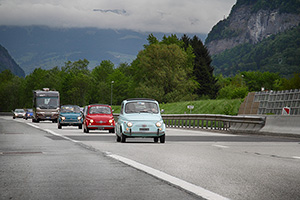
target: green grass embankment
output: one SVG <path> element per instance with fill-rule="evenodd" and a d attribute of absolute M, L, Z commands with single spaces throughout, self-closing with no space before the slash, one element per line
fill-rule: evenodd
<path fill-rule="evenodd" d="M 162 114 L 190 114 L 190 111 L 187 107 L 188 105 L 192 105 L 195 107 L 194 108 L 191 112 L 193 114 L 216 114 L 233 115 L 237 115 L 238 113 L 239 108 L 243 100 L 239 99 L 235 99 L 231 100 L 226 99 L 222 99 L 220 100 L 209 100 L 189 101 L 172 103 L 160 104 L 160 109 L 164 109 L 164 113 Z M 114 113 L 120 113 L 120 106 L 112 106 L 113 110 L 114 108 Z"/>

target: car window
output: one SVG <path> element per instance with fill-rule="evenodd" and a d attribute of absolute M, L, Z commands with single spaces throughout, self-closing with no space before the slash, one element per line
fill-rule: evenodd
<path fill-rule="evenodd" d="M 111 109 L 109 107 L 103 106 L 92 106 L 91 108 L 90 106 L 89 113 L 90 114 L 111 114 Z"/>
<path fill-rule="evenodd" d="M 142 112 L 158 114 L 158 105 L 156 103 L 152 102 L 145 102 L 141 101 L 139 102 L 130 102 L 125 105 L 125 113 L 142 113 Z"/>
<path fill-rule="evenodd" d="M 76 106 L 61 106 L 61 112 L 64 113 L 80 113 L 80 107 Z"/>

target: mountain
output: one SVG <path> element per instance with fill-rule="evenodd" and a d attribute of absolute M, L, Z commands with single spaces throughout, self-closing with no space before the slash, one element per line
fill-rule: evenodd
<path fill-rule="evenodd" d="M 246 43 L 255 44 L 272 35 L 280 33 L 299 25 L 300 19 L 300 0 L 275 0 L 271 1 L 259 0 L 238 0 L 236 4 L 234 5 L 228 18 L 221 21 L 216 24 L 209 33 L 206 39 L 205 44 L 213 56 L 227 49 L 231 49 L 238 45 Z"/>
<path fill-rule="evenodd" d="M 19 66 L 10 55 L 6 49 L 2 46 L 0 44 L 0 72 L 4 71 L 4 70 L 8 69 L 14 74 L 20 77 L 24 77 L 25 75 L 25 73 L 23 69 L 19 67 Z"/>
<path fill-rule="evenodd" d="M 139 51 L 143 49 L 143 45 L 148 43 L 147 38 L 150 33 L 144 33 L 127 30 L 95 29 L 97 28 L 51 28 L 43 26 L 29 26 L 25 27 L 9 26 L 0 26 L 0 43 L 8 49 L 12 56 L 24 71 L 26 75 L 31 73 L 36 68 L 40 67 L 44 69 L 50 69 L 56 66 L 64 66 L 64 63 L 68 61 L 76 61 L 80 59 L 86 59 L 90 62 L 89 69 L 92 69 L 104 60 L 109 60 L 113 62 L 116 67 L 121 63 L 125 62 L 130 64 L 136 57 Z M 163 38 L 164 33 L 155 33 L 154 35 L 159 39 Z M 197 36 L 204 40 L 206 35 Z"/>
<path fill-rule="evenodd" d="M 216 24 L 209 33 L 205 43 L 212 56 L 216 74 L 222 74 L 226 76 L 234 75 L 240 71 L 263 71 L 278 72 L 281 76 L 287 77 L 296 72 L 300 72 L 300 62 L 299 58 L 300 52 L 300 30 L 299 26 L 300 18 L 300 0 L 276 0 L 272 1 L 258 0 L 237 0 L 237 3 L 234 5 L 228 18 L 225 19 Z"/>

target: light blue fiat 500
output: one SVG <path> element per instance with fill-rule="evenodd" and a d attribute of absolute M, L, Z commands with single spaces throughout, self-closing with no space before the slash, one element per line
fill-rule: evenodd
<path fill-rule="evenodd" d="M 121 111 L 119 116 L 118 121 L 115 126 L 116 134 L 117 138 L 117 142 L 126 142 L 126 138 L 134 138 L 138 137 L 145 138 L 153 138 L 156 143 L 160 140 L 160 143 L 165 143 L 165 125 L 161 116 L 159 108 L 159 105 L 157 101 L 152 99 L 144 99 L 141 98 L 137 99 L 128 99 L 123 101 L 121 105 Z"/>

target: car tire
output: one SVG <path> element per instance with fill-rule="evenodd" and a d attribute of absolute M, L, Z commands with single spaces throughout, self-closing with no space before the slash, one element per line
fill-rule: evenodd
<path fill-rule="evenodd" d="M 116 140 L 117 142 L 121 142 L 121 137 L 117 135 L 116 136 Z"/>
<path fill-rule="evenodd" d="M 121 134 L 121 142 L 124 143 L 126 142 L 126 137 L 122 132 Z"/>
<path fill-rule="evenodd" d="M 62 129 L 62 127 L 60 123 L 58 123 L 58 129 Z"/>
<path fill-rule="evenodd" d="M 154 143 L 158 143 L 158 139 L 160 138 L 156 137 L 154 139 Z"/>
<path fill-rule="evenodd" d="M 109 133 L 115 133 L 115 129 L 113 129 L 115 128 L 111 129 L 110 128 Z"/>
<path fill-rule="evenodd" d="M 78 129 L 82 129 L 82 125 L 80 125 L 79 124 Z"/>
<path fill-rule="evenodd" d="M 165 135 L 161 135 L 163 136 L 160 136 L 160 143 L 165 143 Z"/>
<path fill-rule="evenodd" d="M 84 127 L 84 131 L 85 133 L 89 133 L 89 129 L 86 127 Z"/>

